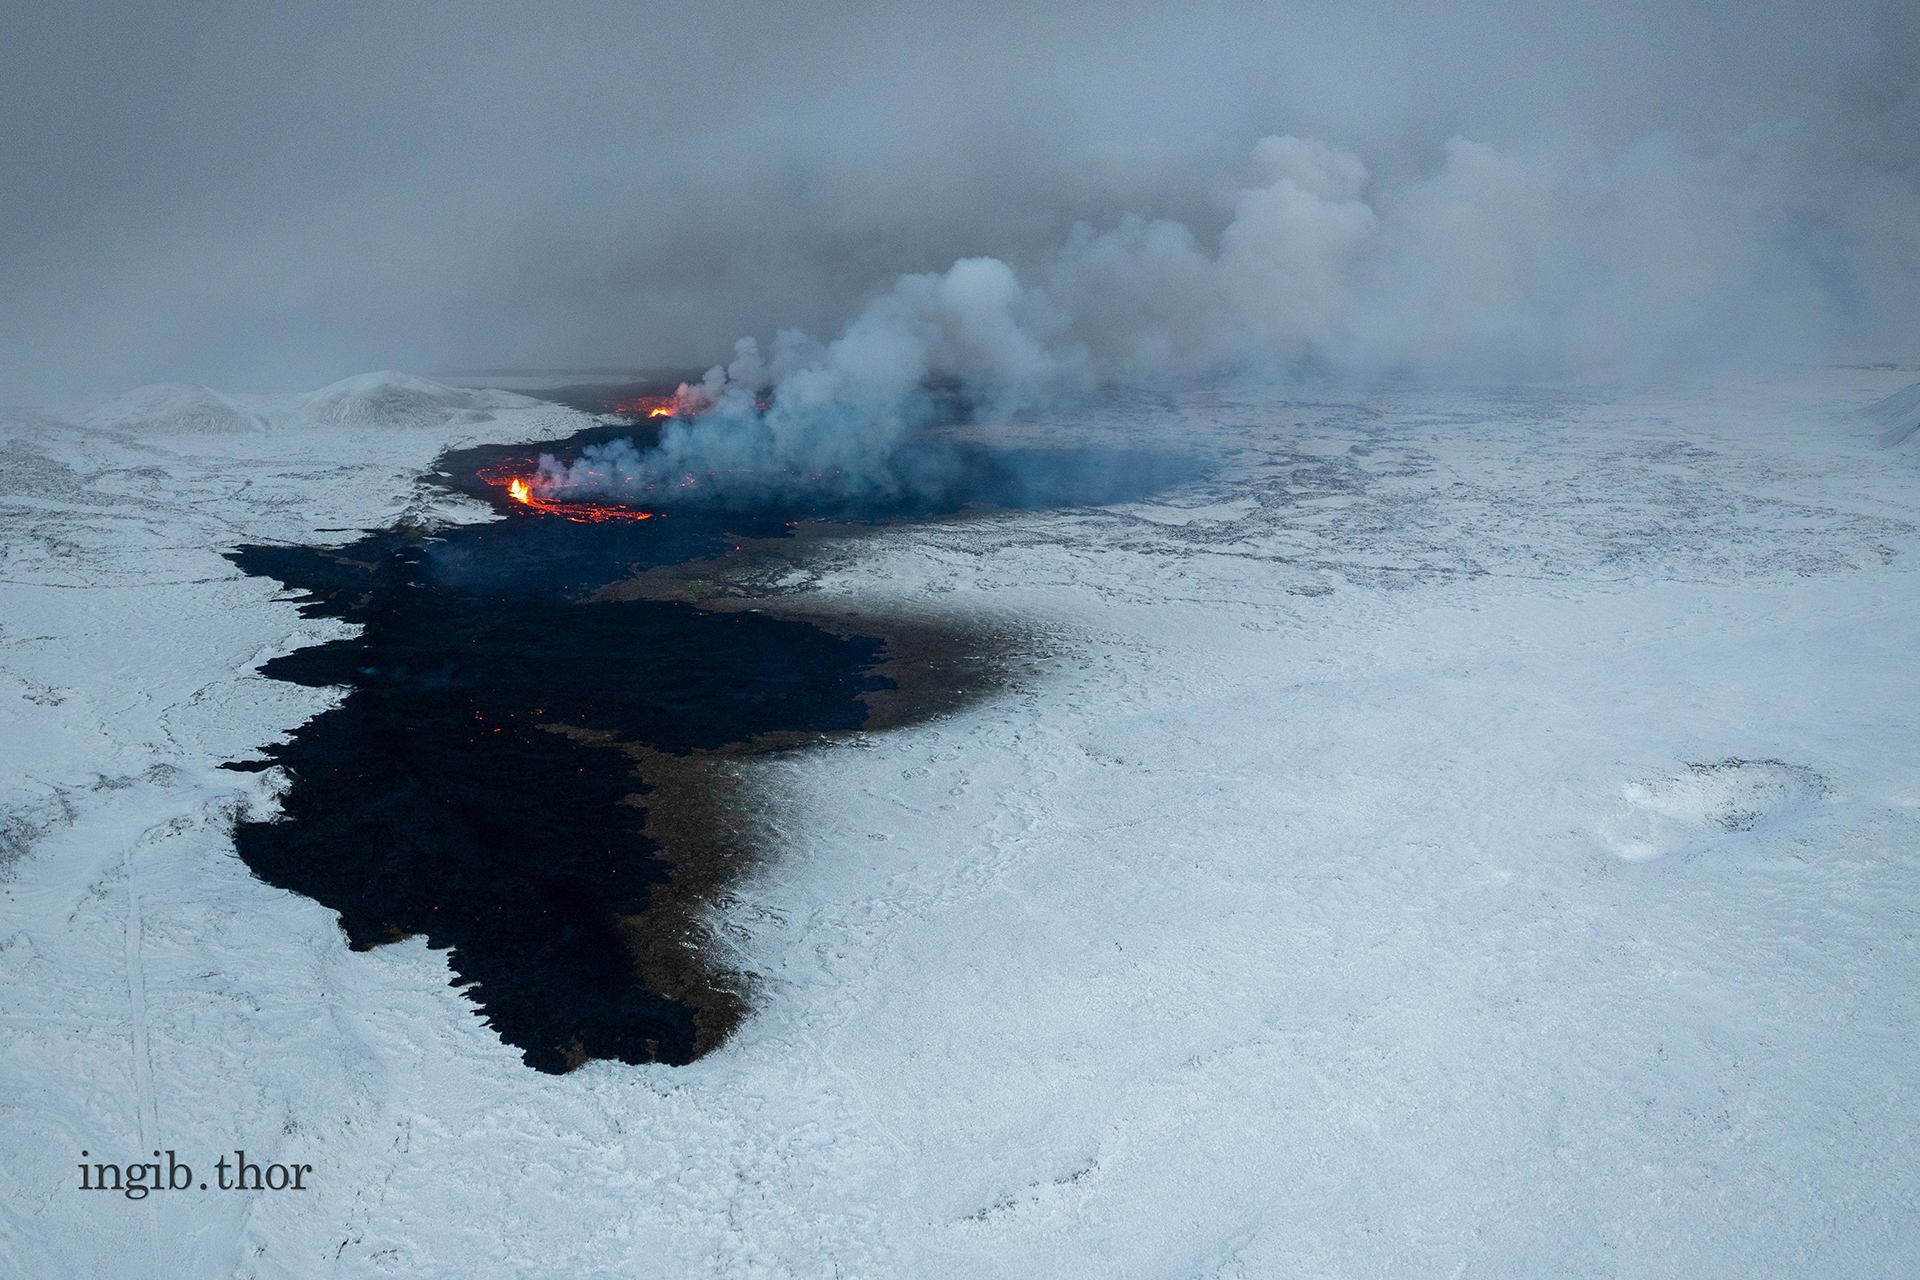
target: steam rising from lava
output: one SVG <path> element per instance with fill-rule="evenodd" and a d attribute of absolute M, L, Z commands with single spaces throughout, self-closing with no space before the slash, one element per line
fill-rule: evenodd
<path fill-rule="evenodd" d="M 597 486 L 587 494 L 573 494 L 552 486 L 542 487 L 537 493 L 530 477 L 531 464 L 522 460 L 483 469 L 478 473 L 478 478 L 489 484 L 504 487 L 510 501 L 543 513 L 562 516 L 579 522 L 598 523 L 649 519 L 652 514 L 621 503 L 610 503 L 594 500 L 602 490 Z"/>
<path fill-rule="evenodd" d="M 1704 154 L 1655 136 L 1612 157 L 1519 158 L 1456 137 L 1436 173 L 1396 186 L 1376 185 L 1360 157 L 1318 141 L 1271 136 L 1252 152 L 1265 180 L 1238 193 L 1230 221 L 1211 250 L 1183 223 L 1128 217 L 1104 232 L 1080 223 L 1031 285 L 1000 259 L 967 257 L 942 274 L 905 274 L 824 347 L 796 329 L 779 332 L 766 356 L 752 337 L 737 342 L 734 361 L 681 388 L 656 448 L 615 441 L 568 464 L 542 458 L 537 490 L 612 493 L 644 501 L 750 501 L 774 495 L 911 495 L 945 482 L 935 454 L 901 447 L 937 417 L 940 387 L 955 388 L 975 420 L 997 418 L 1085 393 L 1101 380 L 1152 379 L 1221 367 L 1367 378 L 1396 374 L 1446 378 L 1643 377 L 1736 356 L 1805 355 L 1849 332 L 1881 332 L 1890 318 L 1914 328 L 1916 308 L 1890 284 L 1920 272 L 1920 195 L 1892 177 L 1866 206 L 1852 194 L 1823 205 L 1823 185 L 1839 162 L 1816 136 L 1788 129 L 1752 133 Z"/>
<path fill-rule="evenodd" d="M 936 454 L 904 455 L 899 446 L 936 418 L 942 400 L 929 382 L 959 383 L 975 415 L 1001 416 L 1092 387 L 1092 367 L 1069 322 L 1043 291 L 1024 288 L 1009 266 L 992 258 L 963 259 L 942 275 L 908 275 L 870 305 L 839 339 L 823 347 L 795 329 L 778 334 L 769 361 L 751 337 L 739 340 L 732 363 L 710 370 L 701 383 L 680 387 L 672 419 L 654 449 L 643 452 L 626 440 L 587 450 L 570 465 L 543 456 L 535 483 L 540 492 L 600 492 L 648 502 L 695 500 L 748 501 L 794 493 L 857 497 L 924 493 L 948 477 Z"/>

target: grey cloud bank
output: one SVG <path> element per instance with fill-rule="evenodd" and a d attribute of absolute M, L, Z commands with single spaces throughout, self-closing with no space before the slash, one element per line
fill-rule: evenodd
<path fill-rule="evenodd" d="M 884 434 L 910 426 L 911 382 L 947 374 L 1004 409 L 1108 376 L 1149 376 L 1227 364 L 1456 378 L 1650 375 L 1727 357 L 1909 359 L 1920 336 L 1920 82 L 1915 19 L 1893 5 L 1478 5 L 1435 12 L 1410 6 L 974 6 L 408 7 L 61 7 L 12 15 L 0 160 L 0 282 L 6 294 L 0 398 L 95 401 L 145 382 L 209 383 L 235 392 L 317 384 L 368 368 L 706 364 L 748 333 L 761 340 L 736 380 L 777 382 L 789 421 L 750 449 L 820 448 L 819 421 L 856 418 Z"/>

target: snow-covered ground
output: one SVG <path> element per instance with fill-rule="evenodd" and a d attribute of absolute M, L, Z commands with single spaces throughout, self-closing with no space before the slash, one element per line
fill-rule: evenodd
<path fill-rule="evenodd" d="M 123 402 L 78 427 L 16 415 L 5 427 L 0 654 L 4 891 L 0 946 L 0 1271 L 27 1276 L 725 1276 L 1910 1275 L 1920 1250 L 1920 445 L 1860 410 L 1914 381 L 1911 370 L 1811 369 L 1659 389 L 1329 392 L 1196 386 L 1033 426 L 1049 437 L 1197 451 L 1215 462 L 1209 479 L 1124 508 L 986 515 L 885 529 L 788 583 L 811 600 L 1011 627 L 1033 635 L 1034 664 L 988 700 L 935 723 L 742 762 L 781 844 L 725 911 L 735 962 L 761 976 L 759 1012 L 728 1046 L 688 1068 L 594 1063 L 561 1078 L 532 1073 L 478 1021 L 420 941 L 349 954 L 327 910 L 251 879 L 230 850 L 231 816 L 273 802 L 263 779 L 216 770 L 325 706 L 325 694 L 259 679 L 258 661 L 335 633 L 218 558 L 233 543 L 482 512 L 425 497 L 414 475 L 449 442 L 550 438 L 586 421 L 565 411 L 380 378 L 268 404 L 175 389 Z M 164 1192 L 139 1200 L 78 1190 L 80 1152 L 120 1163 L 171 1148 L 201 1176 L 235 1147 L 256 1161 L 312 1164 L 308 1192 Z"/>

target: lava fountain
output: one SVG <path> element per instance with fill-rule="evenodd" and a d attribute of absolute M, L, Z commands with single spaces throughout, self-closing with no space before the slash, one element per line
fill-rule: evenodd
<path fill-rule="evenodd" d="M 528 479 L 537 464 L 528 459 L 511 459 L 496 466 L 481 470 L 477 476 L 491 486 L 504 486 L 511 502 L 538 512 L 584 523 L 650 520 L 656 513 L 617 503 L 582 498 L 573 500 L 555 497 L 556 486 L 536 491 Z"/>

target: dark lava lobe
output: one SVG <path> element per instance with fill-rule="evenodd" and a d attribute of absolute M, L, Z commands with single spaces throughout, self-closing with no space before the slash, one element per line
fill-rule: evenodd
<path fill-rule="evenodd" d="M 683 1063 L 722 1040 L 745 1008 L 738 992 L 633 940 L 634 924 L 665 891 L 672 870 L 642 831 L 647 814 L 627 799 L 646 790 L 623 743 L 678 756 L 771 734 L 854 729 L 866 718 L 860 695 L 890 682 L 867 674 L 883 644 L 760 615 L 703 613 L 687 605 L 646 601 L 574 604 L 563 585 L 590 572 L 577 555 L 547 561 L 548 576 L 525 574 L 525 556 L 505 553 L 502 572 L 476 572 L 481 541 L 539 540 L 557 521 L 539 518 L 448 531 L 437 539 L 389 531 L 336 550 L 253 546 L 232 554 L 237 565 L 309 593 L 302 612 L 361 623 L 364 633 L 269 661 L 263 674 L 303 685 L 348 687 L 347 698 L 245 769 L 281 765 L 292 779 L 280 819 L 238 825 L 238 853 L 260 878 L 329 905 L 357 950 L 417 934 L 441 949 L 492 1026 L 536 1068 L 560 1072 L 590 1058 Z M 592 525 L 563 531 L 604 555 L 602 581 L 639 560 L 673 521 L 624 526 L 624 537 Z M 659 929 L 683 932 L 686 920 L 660 920 Z"/>
<path fill-rule="evenodd" d="M 468 449 L 441 457 L 432 482 L 494 502 L 503 520 L 430 532 L 411 528 L 372 533 L 345 547 L 245 546 L 229 555 L 239 567 L 304 593 L 303 613 L 356 622 L 363 633 L 268 661 L 270 678 L 346 691 L 343 701 L 239 769 L 283 768 L 290 780 L 279 817 L 237 825 L 238 854 L 260 878 L 329 906 L 356 950 L 414 936 L 449 952 L 450 967 L 492 1027 L 536 1069 L 560 1073 L 593 1058 L 686 1063 L 721 1042 L 747 1012 L 742 977 L 716 966 L 706 913 L 765 842 L 742 818 L 727 755 L 783 747 L 867 723 L 866 695 L 889 690 L 879 721 L 892 725 L 951 708 L 993 682 L 996 639 L 921 621 L 758 612 L 731 585 L 708 591 L 704 579 L 761 563 L 811 520 L 923 519 L 979 502 L 1018 507 L 1108 501 L 1139 495 L 1179 473 L 1169 460 L 1133 455 L 1015 454 L 945 448 L 937 456 L 947 487 L 930 497 L 741 512 L 678 506 L 651 519 L 581 522 L 506 501 L 501 476 L 524 473 L 542 451 L 567 459 L 589 444 L 647 432 L 609 424 L 548 445 Z M 649 574 L 686 565 L 685 577 L 657 584 Z"/>

